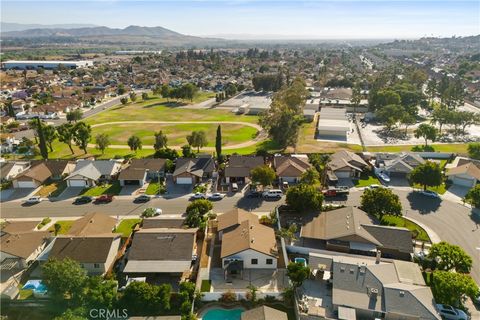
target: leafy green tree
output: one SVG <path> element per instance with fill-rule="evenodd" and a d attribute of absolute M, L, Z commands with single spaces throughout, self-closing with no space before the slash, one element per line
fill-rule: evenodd
<path fill-rule="evenodd" d="M 432 290 L 437 303 L 452 305 L 457 307 L 461 305 L 462 300 L 464 296 L 475 298 L 479 293 L 479 287 L 469 275 L 465 274 L 446 271 L 434 271 L 432 277 L 433 277 L 432 284 Z"/>
<path fill-rule="evenodd" d="M 61 142 L 67 144 L 72 154 L 74 154 L 74 152 L 72 146 L 72 142 L 75 133 L 73 125 L 69 123 L 65 123 L 57 127 L 58 139 Z"/>
<path fill-rule="evenodd" d="M 217 159 L 220 160 L 222 157 L 222 140 L 221 125 L 218 125 L 216 133 L 216 141 L 215 146 L 217 155 Z"/>
<path fill-rule="evenodd" d="M 137 100 L 137 95 L 136 93 L 132 91 L 129 95 L 131 101 L 134 102 Z"/>
<path fill-rule="evenodd" d="M 301 175 L 300 182 L 303 184 L 311 185 L 315 185 L 319 183 L 320 179 L 320 175 L 316 168 L 312 168 L 314 167 L 308 169 Z"/>
<path fill-rule="evenodd" d="M 188 227 L 193 228 L 203 228 L 205 225 L 207 218 L 207 216 L 205 216 L 201 215 L 198 209 L 193 209 L 188 212 L 185 221 L 185 223 Z"/>
<path fill-rule="evenodd" d="M 320 210 L 322 206 L 323 200 L 323 195 L 319 192 L 315 186 L 311 185 L 304 184 L 300 184 L 289 188 L 286 195 L 286 204 L 296 211 L 303 212 L 307 210 Z"/>
<path fill-rule="evenodd" d="M 430 105 L 433 103 L 437 90 L 437 82 L 435 78 L 431 78 L 428 82 L 427 84 L 426 93 L 429 99 Z"/>
<path fill-rule="evenodd" d="M 195 156 L 195 155 L 192 150 L 190 145 L 186 145 L 182 146 L 182 153 L 183 157 L 188 158 L 194 158 Z"/>
<path fill-rule="evenodd" d="M 39 140 L 39 148 L 43 159 L 48 159 L 48 153 L 44 131 L 44 126 L 39 118 L 37 116 L 36 121 L 36 129 Z"/>
<path fill-rule="evenodd" d="M 169 97 L 170 99 L 170 94 L 171 90 L 169 86 L 165 84 L 163 85 L 162 85 L 160 89 L 160 93 L 162 97 L 167 99 L 167 102 Z"/>
<path fill-rule="evenodd" d="M 400 105 L 389 104 L 380 108 L 375 111 L 375 118 L 385 126 L 389 133 L 397 124 L 401 119 L 403 114 L 405 114 L 404 108 Z"/>
<path fill-rule="evenodd" d="M 468 203 L 470 203 L 473 207 L 478 208 L 480 208 L 480 185 L 477 184 L 475 187 L 470 189 L 467 193 L 465 197 L 465 201 Z"/>
<path fill-rule="evenodd" d="M 401 105 L 401 98 L 399 94 L 393 90 L 389 89 L 385 89 L 378 91 L 372 90 L 369 95 L 369 107 L 371 111 L 375 111 L 385 106 L 390 105 Z"/>
<path fill-rule="evenodd" d="M 287 228 L 282 228 L 277 232 L 278 236 L 285 239 L 289 243 L 296 239 L 296 233 L 298 230 L 297 226 L 296 224 L 292 224 Z"/>
<path fill-rule="evenodd" d="M 66 114 L 66 118 L 68 122 L 76 122 L 81 120 L 83 116 L 83 112 L 79 109 L 74 109 Z"/>
<path fill-rule="evenodd" d="M 89 319 L 85 316 L 85 312 L 86 313 L 84 308 L 77 308 L 73 310 L 72 309 L 68 309 L 59 316 L 55 317 L 54 320 L 87 320 Z"/>
<path fill-rule="evenodd" d="M 199 199 L 193 201 L 187 206 L 186 211 L 187 214 L 192 211 L 194 210 L 198 210 L 198 213 L 203 216 L 213 209 L 213 205 L 211 201 L 203 199 Z"/>
<path fill-rule="evenodd" d="M 294 287 L 300 287 L 302 284 L 308 277 L 310 273 L 310 269 L 302 263 L 300 262 L 292 262 L 288 264 L 287 269 L 287 275 L 290 279 L 292 282 Z"/>
<path fill-rule="evenodd" d="M 208 141 L 205 132 L 202 130 L 199 131 L 193 131 L 191 135 L 187 136 L 187 141 L 190 146 L 198 148 L 196 149 L 198 153 L 200 149 L 208 144 Z"/>
<path fill-rule="evenodd" d="M 147 92 L 143 92 L 142 95 L 142 100 L 144 100 L 144 101 L 148 100 L 149 97 Z"/>
<path fill-rule="evenodd" d="M 140 138 L 137 136 L 133 135 L 131 136 L 130 136 L 127 142 L 128 145 L 130 149 L 131 150 L 135 152 L 142 149 L 142 142 Z"/>
<path fill-rule="evenodd" d="M 414 132 L 415 139 L 416 138 L 423 138 L 425 141 L 425 147 L 427 147 L 428 143 L 428 139 L 435 143 L 437 136 L 438 133 L 436 128 L 430 125 L 423 123 L 418 126 L 418 127 Z"/>
<path fill-rule="evenodd" d="M 55 236 L 57 236 L 62 227 L 60 223 L 55 223 L 54 226 L 54 232 Z"/>
<path fill-rule="evenodd" d="M 379 218 L 381 220 L 384 215 L 391 215 L 402 216 L 402 206 L 399 199 L 398 195 L 394 194 L 391 189 L 383 188 L 377 188 L 375 189 L 366 189 L 361 197 L 361 206 L 364 211 Z"/>
<path fill-rule="evenodd" d="M 96 135 L 95 139 L 96 143 L 96 147 L 99 151 L 100 149 L 103 155 L 105 150 L 110 144 L 109 134 L 102 133 L 97 135 Z"/>
<path fill-rule="evenodd" d="M 66 258 L 62 260 L 51 259 L 44 264 L 42 268 L 43 280 L 45 284 L 49 289 L 49 292 L 56 301 L 62 303 L 66 301 L 71 306 L 79 305 L 82 300 L 84 287 L 87 280 L 86 270 L 82 269 L 79 263 L 69 258 Z"/>
<path fill-rule="evenodd" d="M 428 255 L 428 258 L 433 260 L 434 268 L 438 270 L 449 271 L 453 271 L 461 273 L 469 273 L 471 269 L 473 261 L 471 257 L 459 246 L 450 244 L 443 241 L 432 245 Z"/>
<path fill-rule="evenodd" d="M 256 183 L 259 183 L 264 186 L 268 186 L 272 184 L 276 177 L 275 171 L 270 167 L 267 165 L 262 165 L 264 166 L 259 166 L 251 170 L 250 174 L 251 176 L 252 181 Z"/>
<path fill-rule="evenodd" d="M 52 145 L 55 140 L 58 136 L 56 129 L 53 125 L 44 125 L 43 131 L 45 139 L 45 141 L 48 146 L 50 150 L 50 152 L 53 152 L 53 147 Z"/>
<path fill-rule="evenodd" d="M 124 105 L 126 105 L 128 102 L 128 98 L 126 97 L 122 97 L 120 100 L 120 102 Z"/>
<path fill-rule="evenodd" d="M 112 280 L 106 280 L 99 276 L 93 276 L 88 278 L 86 285 L 85 304 L 90 308 L 101 308 L 112 309 L 115 304 L 117 300 L 117 285 L 116 281 Z"/>
<path fill-rule="evenodd" d="M 193 101 L 193 99 L 197 94 L 199 89 L 195 85 L 191 83 L 186 83 L 188 84 L 183 85 L 181 89 L 181 90 L 182 91 L 181 98 L 185 98 L 191 100 L 189 101 Z"/>
<path fill-rule="evenodd" d="M 416 122 L 416 117 L 407 112 L 405 112 L 401 115 L 400 119 L 400 123 L 405 126 L 405 135 L 407 135 L 408 129 L 408 127 L 415 124 Z"/>
<path fill-rule="evenodd" d="M 435 124 L 438 124 L 439 128 L 439 129 L 438 133 L 441 134 L 443 125 L 450 123 L 453 115 L 452 112 L 445 107 L 443 107 L 445 106 L 435 107 L 432 113 L 432 118 L 431 122 Z"/>
<path fill-rule="evenodd" d="M 424 190 L 427 190 L 427 187 L 436 187 L 442 184 L 442 171 L 440 167 L 437 163 L 429 161 L 424 162 L 426 163 L 420 165 L 413 169 L 409 176 L 410 181 L 415 184 L 419 184 L 422 185 Z"/>
<path fill-rule="evenodd" d="M 87 148 L 88 144 L 91 139 L 91 126 L 83 122 L 78 122 L 74 125 L 73 130 L 74 134 L 73 139 L 78 147 L 82 149 L 86 155 L 87 151 Z"/>
<path fill-rule="evenodd" d="M 351 102 L 353 107 L 353 113 L 356 113 L 356 111 L 360 104 L 362 97 L 361 93 L 361 89 L 358 83 L 353 87 L 352 92 Z"/>
<path fill-rule="evenodd" d="M 168 147 L 167 146 L 168 139 L 166 135 L 166 133 L 165 135 L 161 129 L 158 133 L 157 131 L 154 135 L 155 137 L 154 149 L 157 151 Z"/>
<path fill-rule="evenodd" d="M 125 94 L 126 90 L 123 84 L 119 84 L 117 89 L 117 93 L 118 95 L 122 95 Z"/>
<path fill-rule="evenodd" d="M 127 286 L 121 299 L 120 303 L 124 308 L 128 310 L 129 316 L 136 315 L 156 315 L 160 304 L 159 287 L 145 282 L 133 282 Z"/>

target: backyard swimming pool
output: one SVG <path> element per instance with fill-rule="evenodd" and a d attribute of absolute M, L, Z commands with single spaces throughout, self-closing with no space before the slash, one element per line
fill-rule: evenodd
<path fill-rule="evenodd" d="M 202 316 L 202 320 L 240 320 L 241 318 L 241 313 L 245 310 L 241 309 L 230 309 L 216 308 L 214 309 L 210 309 L 203 314 Z"/>

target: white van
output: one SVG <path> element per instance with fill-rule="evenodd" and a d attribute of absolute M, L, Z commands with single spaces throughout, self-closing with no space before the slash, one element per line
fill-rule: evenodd
<path fill-rule="evenodd" d="M 283 192 L 281 190 L 277 189 L 273 189 L 271 190 L 266 191 L 261 195 L 265 198 L 281 198 L 283 196 Z"/>
<path fill-rule="evenodd" d="M 232 188 L 231 186 L 232 192 L 237 192 L 239 190 L 238 185 L 237 183 L 232 183 Z"/>

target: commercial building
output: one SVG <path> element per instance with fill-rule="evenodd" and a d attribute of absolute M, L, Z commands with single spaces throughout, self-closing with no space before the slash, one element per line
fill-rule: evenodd
<path fill-rule="evenodd" d="M 350 131 L 350 124 L 346 117 L 346 112 L 344 109 L 330 108 L 322 108 L 321 110 L 317 127 L 317 137 L 320 139 L 330 139 L 341 140 L 346 141 L 348 132 Z"/>
<path fill-rule="evenodd" d="M 66 68 L 71 69 L 90 67 L 93 66 L 93 61 L 56 61 L 54 60 L 46 61 L 27 60 L 23 61 L 13 60 L 9 60 L 2 63 L 2 69 L 36 69 L 40 68 L 47 69 L 56 69 L 61 65 Z"/>

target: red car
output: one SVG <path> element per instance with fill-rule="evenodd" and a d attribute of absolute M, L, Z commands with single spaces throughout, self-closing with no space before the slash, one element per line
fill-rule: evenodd
<path fill-rule="evenodd" d="M 114 195 L 102 195 L 100 196 L 95 199 L 95 203 L 107 203 L 112 202 L 114 197 L 112 196 Z"/>

